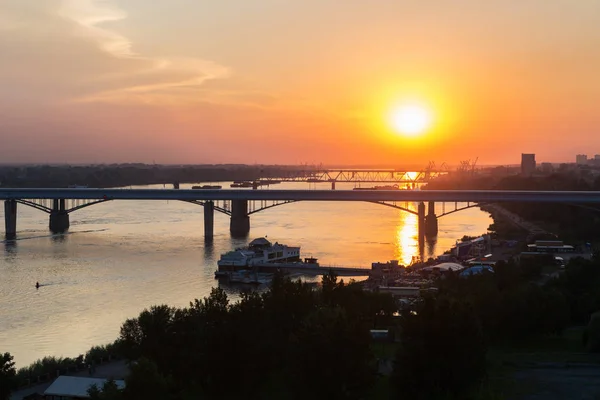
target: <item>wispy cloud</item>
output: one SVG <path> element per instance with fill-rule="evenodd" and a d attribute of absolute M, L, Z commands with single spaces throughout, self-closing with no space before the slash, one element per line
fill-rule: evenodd
<path fill-rule="evenodd" d="M 190 90 L 196 89 L 209 80 L 228 77 L 231 72 L 229 68 L 211 61 L 195 58 L 167 58 L 150 55 L 139 54 L 133 50 L 134 45 L 130 39 L 116 31 L 105 27 L 108 23 L 125 20 L 128 16 L 126 12 L 108 0 L 63 0 L 59 12 L 62 17 L 72 21 L 82 28 L 82 32 L 96 42 L 101 50 L 111 57 L 147 63 L 148 68 L 127 73 L 128 76 L 109 76 L 104 79 L 116 79 L 124 82 L 122 87 L 98 92 L 76 99 L 85 102 L 139 102 L 150 103 L 188 101 L 199 98 L 189 94 Z"/>

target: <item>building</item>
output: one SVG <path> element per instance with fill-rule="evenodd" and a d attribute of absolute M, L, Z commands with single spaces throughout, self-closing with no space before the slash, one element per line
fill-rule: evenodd
<path fill-rule="evenodd" d="M 570 253 L 574 252 L 574 247 L 571 245 L 565 245 L 562 241 L 550 240 L 539 240 L 532 244 L 527 244 L 528 252 L 551 253 L 549 254 L 558 253 Z"/>
<path fill-rule="evenodd" d="M 44 391 L 44 400 L 64 400 L 89 399 L 88 390 L 92 385 L 95 385 L 101 389 L 106 381 L 106 379 L 82 377 L 70 376 L 60 376 Z M 122 380 L 114 380 L 115 383 L 119 389 L 123 389 L 126 383 Z"/>
<path fill-rule="evenodd" d="M 552 173 L 554 170 L 554 166 L 551 164 L 553 163 L 545 162 L 543 163 L 541 163 L 541 169 L 543 173 Z"/>
<path fill-rule="evenodd" d="M 531 175 L 535 172 L 536 168 L 535 154 L 527 154 L 523 153 L 521 159 L 521 173 L 524 175 L 530 176 Z"/>
<path fill-rule="evenodd" d="M 587 165 L 588 163 L 588 159 L 587 155 L 583 154 L 577 154 L 576 157 L 576 164 L 579 165 Z"/>

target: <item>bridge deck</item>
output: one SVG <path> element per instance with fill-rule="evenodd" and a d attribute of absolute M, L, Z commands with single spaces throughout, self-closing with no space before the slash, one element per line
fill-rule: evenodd
<path fill-rule="evenodd" d="M 115 200 L 266 200 L 283 201 L 287 200 L 302 201 L 408 201 L 465 202 L 551 202 L 574 203 L 600 203 L 600 191 L 495 191 L 473 190 L 362 190 L 358 191 L 348 190 L 192 190 L 170 189 L 81 189 L 53 188 L 47 189 L 33 188 L 31 189 L 0 189 L 0 199 L 82 199 Z"/>

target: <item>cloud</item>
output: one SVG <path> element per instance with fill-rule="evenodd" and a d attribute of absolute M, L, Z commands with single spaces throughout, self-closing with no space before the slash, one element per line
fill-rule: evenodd
<path fill-rule="evenodd" d="M 135 44 L 125 35 L 112 28 L 115 23 L 127 24 L 128 14 L 108 0 L 2 0 L 2 12 L 0 16 L 0 31 L 11 31 L 0 36 L 0 53 L 3 59 L 0 65 L 0 103 L 15 102 L 45 104 L 67 104 L 75 102 L 143 103 L 168 104 L 192 101 L 205 101 L 211 97 L 211 93 L 201 87 L 209 80 L 220 80 L 231 75 L 230 68 L 211 61 L 195 57 L 163 56 L 154 54 L 140 54 L 134 50 Z"/>
<path fill-rule="evenodd" d="M 188 92 L 197 89 L 208 80 L 224 78 L 230 75 L 230 69 L 211 61 L 196 58 L 176 57 L 166 58 L 147 56 L 136 53 L 133 49 L 133 43 L 126 37 L 104 26 L 109 23 L 126 19 L 127 13 L 110 2 L 105 0 L 64 0 L 59 11 L 60 15 L 75 22 L 82 28 L 84 33 L 95 40 L 99 47 L 110 56 L 118 58 L 146 62 L 151 65 L 147 69 L 136 71 L 135 75 L 129 74 L 125 75 L 121 74 L 113 75 L 112 79 L 122 81 L 124 86 L 113 89 L 100 91 L 77 99 L 84 102 L 141 102 L 150 103 L 191 101 L 196 98 Z"/>

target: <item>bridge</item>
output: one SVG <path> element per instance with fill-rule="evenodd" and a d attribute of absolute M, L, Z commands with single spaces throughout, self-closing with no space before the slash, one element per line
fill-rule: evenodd
<path fill-rule="evenodd" d="M 430 166 L 424 170 L 411 171 L 392 169 L 321 169 L 315 170 L 311 169 L 301 170 L 293 170 L 285 171 L 282 176 L 276 177 L 263 178 L 255 183 L 269 184 L 277 182 L 297 182 L 320 183 L 331 183 L 332 190 L 335 190 L 336 183 L 373 183 L 404 184 L 409 185 L 414 188 L 416 185 L 426 183 L 442 175 L 448 174 L 448 169 L 437 169 Z"/>
<path fill-rule="evenodd" d="M 205 237 L 212 238 L 213 230 L 214 210 L 230 216 L 230 233 L 235 236 L 245 236 L 250 231 L 250 215 L 277 206 L 299 201 L 358 201 L 375 203 L 412 213 L 418 216 L 419 226 L 419 235 L 437 235 L 437 218 L 484 203 L 507 202 L 541 202 L 591 204 L 600 203 L 600 192 L 590 191 L 490 191 L 468 190 L 368 190 L 355 191 L 351 190 L 190 190 L 164 189 L 67 189 L 57 188 L 41 189 L 0 189 L 0 200 L 4 200 L 5 230 L 8 239 L 15 237 L 17 232 L 17 204 L 29 206 L 49 214 L 49 229 L 56 233 L 65 232 L 69 227 L 69 214 L 83 208 L 110 201 L 124 200 L 179 200 L 204 207 Z M 434 206 L 436 202 L 455 204 L 455 208 L 436 216 Z M 411 202 L 418 202 L 417 210 L 409 209 L 405 204 Z M 458 203 L 468 203 L 460 207 Z M 425 203 L 429 203 L 427 212 Z"/>

